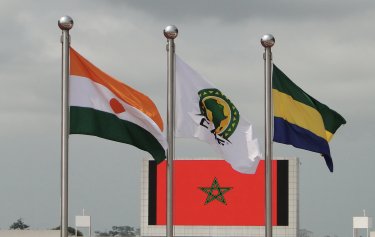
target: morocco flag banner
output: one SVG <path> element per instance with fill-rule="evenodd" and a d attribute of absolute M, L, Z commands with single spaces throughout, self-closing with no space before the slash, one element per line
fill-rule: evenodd
<path fill-rule="evenodd" d="M 263 159 L 260 161 L 256 173 L 251 175 L 241 173 L 234 171 L 228 163 L 223 160 L 174 160 L 174 192 L 173 196 L 174 206 L 173 221 L 174 225 L 203 226 L 265 226 L 265 201 L 264 180 L 265 172 Z M 149 166 L 149 225 L 166 225 L 166 161 L 156 165 L 154 161 L 150 161 Z M 272 202 L 273 208 L 272 225 L 277 226 L 288 226 L 288 213 L 289 209 L 288 204 L 289 197 L 288 178 L 288 160 L 274 160 L 272 172 Z"/>
<path fill-rule="evenodd" d="M 163 122 L 159 113 L 155 105 L 152 100 L 143 94 L 108 75 L 96 67 L 78 53 L 72 48 L 70 48 L 70 67 L 69 90 L 70 118 L 70 134 L 82 134 L 91 135 L 111 140 L 129 144 L 145 151 L 149 152 L 158 163 L 165 159 L 165 150 L 167 146 L 166 139 L 162 132 L 163 128 Z"/>

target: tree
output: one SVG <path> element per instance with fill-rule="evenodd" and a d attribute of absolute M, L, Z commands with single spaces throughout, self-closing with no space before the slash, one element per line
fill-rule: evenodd
<path fill-rule="evenodd" d="M 12 224 L 9 228 L 11 230 L 21 230 L 28 229 L 29 227 L 29 225 L 27 225 L 23 222 L 22 218 L 19 218 L 17 221 Z"/>
<path fill-rule="evenodd" d="M 106 237 L 106 236 L 110 236 L 111 235 L 107 232 L 95 231 L 95 236 Z"/>
<path fill-rule="evenodd" d="M 139 233 L 139 229 L 135 229 L 134 227 L 126 226 L 112 226 L 112 230 L 103 232 L 98 231 L 94 231 L 97 236 L 108 236 L 125 237 L 132 237 L 136 236 L 137 230 Z"/>
<path fill-rule="evenodd" d="M 136 236 L 140 236 L 140 228 L 136 228 L 135 230 L 135 234 Z"/>
<path fill-rule="evenodd" d="M 112 231 L 109 231 L 109 233 L 111 236 L 115 236 L 126 237 L 135 236 L 134 229 L 134 227 L 126 226 L 113 226 L 112 229 Z"/>
<path fill-rule="evenodd" d="M 68 235 L 73 236 L 71 235 L 75 236 L 75 230 L 76 232 L 75 228 L 71 227 L 68 227 Z M 78 230 L 77 231 L 77 236 L 83 236 L 82 232 Z M 51 229 L 53 230 L 60 230 L 60 226 L 57 227 L 53 228 Z"/>

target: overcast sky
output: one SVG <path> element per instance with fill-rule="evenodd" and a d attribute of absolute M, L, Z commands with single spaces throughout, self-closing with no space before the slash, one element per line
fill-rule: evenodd
<path fill-rule="evenodd" d="M 164 118 L 166 117 L 166 40 L 162 32 L 166 25 L 174 24 L 180 29 L 176 41 L 176 52 L 188 63 L 225 93 L 254 127 L 254 131 L 263 146 L 263 103 L 263 49 L 259 41 L 263 34 L 272 33 L 277 41 L 272 49 L 274 62 L 297 84 L 314 97 L 337 111 L 347 120 L 347 124 L 340 128 L 330 144 L 335 172 L 330 173 L 320 155 L 279 144 L 274 144 L 274 156 L 300 157 L 300 227 L 314 232 L 316 237 L 327 235 L 352 236 L 352 216 L 362 216 L 364 208 L 369 216 L 375 217 L 374 160 L 375 124 L 374 93 L 375 33 L 373 25 L 375 21 L 375 5 L 374 1 L 253 1 L 98 1 L 37 1 L 1 0 L 0 5 L 0 80 L 0 229 L 6 229 L 20 217 L 33 228 L 50 228 L 59 225 L 60 191 L 60 160 L 61 32 L 57 25 L 58 18 L 69 14 L 74 20 L 74 28 L 70 31 L 72 45 L 75 49 L 104 71 L 146 94 L 154 100 Z M 75 135 L 70 137 L 70 225 L 74 226 L 74 216 L 81 213 L 83 208 L 92 217 L 94 230 L 110 229 L 112 225 L 140 226 L 140 178 L 141 160 L 149 155 L 131 146 L 92 137 Z M 194 140 L 178 139 L 176 143 L 176 156 L 217 156 L 208 145 Z"/>

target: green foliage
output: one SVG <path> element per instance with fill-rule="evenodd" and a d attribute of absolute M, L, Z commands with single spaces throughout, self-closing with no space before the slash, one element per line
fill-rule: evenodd
<path fill-rule="evenodd" d="M 133 237 L 139 234 L 139 229 L 135 229 L 134 227 L 126 226 L 112 226 L 112 230 L 103 232 L 99 231 L 95 231 L 96 236 L 108 236 L 125 237 Z"/>
<path fill-rule="evenodd" d="M 22 218 L 19 218 L 17 221 L 12 224 L 9 228 L 11 230 L 21 230 L 28 229 L 29 227 L 29 225 L 27 225 L 23 222 Z"/>
<path fill-rule="evenodd" d="M 75 228 L 71 227 L 68 227 L 68 234 L 71 236 L 75 236 Z M 82 232 L 78 230 L 77 231 L 77 236 L 83 236 Z M 60 230 L 60 226 L 57 227 L 53 228 L 51 229 L 53 230 Z"/>
<path fill-rule="evenodd" d="M 107 232 L 95 231 L 95 236 L 106 237 L 106 236 L 110 236 L 111 235 Z"/>

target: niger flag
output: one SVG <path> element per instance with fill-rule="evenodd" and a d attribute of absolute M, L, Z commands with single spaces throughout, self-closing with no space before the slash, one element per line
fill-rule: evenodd
<path fill-rule="evenodd" d="M 173 221 L 174 225 L 193 226 L 265 226 L 265 218 L 264 161 L 260 161 L 258 168 L 255 174 L 242 174 L 232 169 L 230 165 L 223 160 L 174 160 L 174 166 Z M 150 161 L 149 166 L 149 225 L 166 225 L 166 161 L 156 165 L 154 161 Z M 272 203 L 273 209 L 272 224 L 275 226 L 288 226 L 289 212 L 288 199 L 289 192 L 288 183 L 288 160 L 273 160 L 272 183 L 273 187 L 272 194 Z"/>
<path fill-rule="evenodd" d="M 78 53 L 72 48 L 70 48 L 70 68 L 69 93 L 70 115 L 70 134 L 82 134 L 91 135 L 132 145 L 150 153 L 158 163 L 165 159 L 166 139 L 162 132 L 163 128 L 163 122 L 159 113 L 155 105 L 152 100 L 143 94 L 108 75 L 96 67 Z"/>

